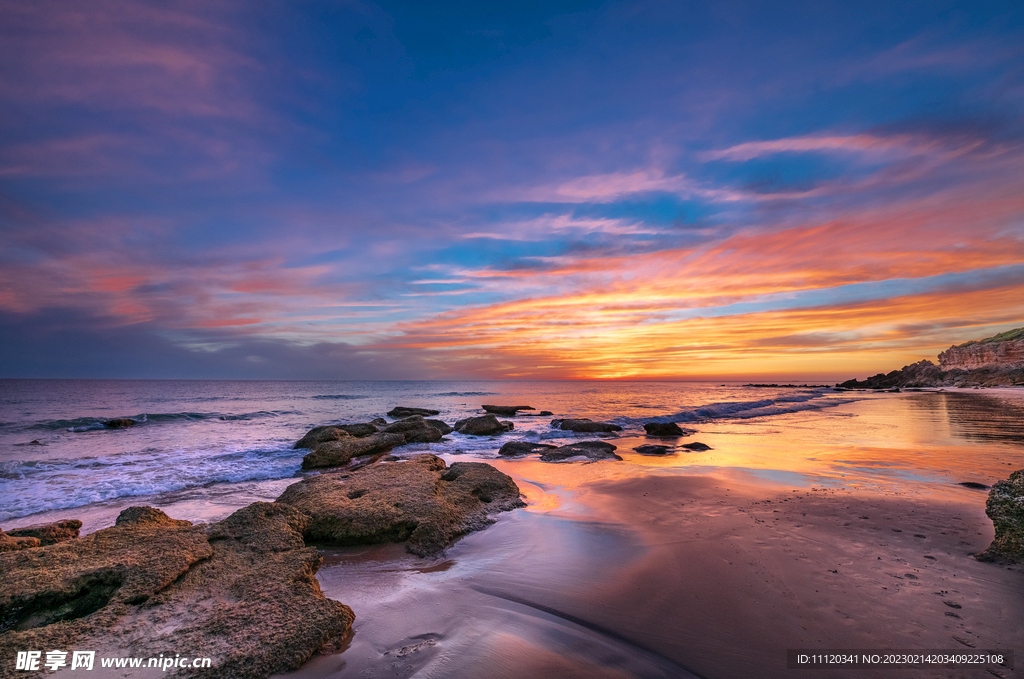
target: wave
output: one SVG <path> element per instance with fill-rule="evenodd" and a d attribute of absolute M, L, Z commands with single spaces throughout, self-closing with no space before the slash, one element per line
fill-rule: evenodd
<path fill-rule="evenodd" d="M 275 411 L 259 411 L 237 414 L 228 414 L 212 412 L 192 412 L 141 414 L 114 418 L 108 417 L 82 417 L 70 419 L 61 419 L 38 422 L 23 427 L 22 431 L 57 431 L 64 430 L 76 433 L 108 429 L 107 423 L 113 419 L 128 419 L 138 424 L 160 424 L 193 422 L 207 420 L 246 420 L 276 417 L 281 415 L 300 414 L 297 410 L 277 410 Z M 16 423 L 5 423 L 5 426 L 17 427 Z"/>
<path fill-rule="evenodd" d="M 152 450 L 86 458 L 21 461 L 6 461 L 0 464 L 0 497 L 9 498 L 0 509 L 0 522 L 44 511 L 66 509 L 117 498 L 150 495 L 218 484 L 266 480 L 292 477 L 300 470 L 301 456 L 291 448 L 291 444 L 284 443 L 276 446 L 251 449 L 229 450 L 214 453 L 202 451 L 169 455 L 166 451 Z"/>
<path fill-rule="evenodd" d="M 474 396 L 488 396 L 499 395 L 494 392 L 442 392 L 440 393 L 435 393 L 427 394 L 428 396 L 451 397 Z"/>
<path fill-rule="evenodd" d="M 650 418 L 618 418 L 610 420 L 618 424 L 640 424 L 644 422 L 662 422 L 695 423 L 726 419 L 748 419 L 815 410 L 833 407 L 858 401 L 860 398 L 825 398 L 826 391 L 811 392 L 751 401 L 733 401 L 710 403 L 669 415 Z"/>
<path fill-rule="evenodd" d="M 350 395 L 340 394 L 336 395 L 327 394 L 323 395 L 315 395 L 311 397 L 312 399 L 323 400 L 353 400 L 369 398 L 371 397 L 367 395 Z"/>

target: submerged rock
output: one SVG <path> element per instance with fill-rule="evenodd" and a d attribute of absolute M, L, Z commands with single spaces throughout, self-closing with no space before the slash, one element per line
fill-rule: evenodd
<path fill-rule="evenodd" d="M 455 430 L 462 434 L 479 436 L 492 435 L 498 435 L 514 429 L 514 423 L 507 421 L 499 421 L 495 415 L 489 413 L 489 415 L 467 418 L 459 421 L 455 423 Z"/>
<path fill-rule="evenodd" d="M 117 429 L 130 427 L 135 425 L 136 421 L 130 418 L 115 418 L 105 422 L 104 425 L 106 428 Z"/>
<path fill-rule="evenodd" d="M 506 443 L 499 449 L 498 454 L 504 456 L 519 456 L 547 450 L 555 450 L 557 447 L 553 445 L 536 443 L 524 441 L 511 441 Z"/>
<path fill-rule="evenodd" d="M 390 417 L 397 419 L 406 418 L 415 415 L 420 415 L 424 417 L 438 415 L 441 411 L 436 410 L 421 408 L 397 406 L 387 413 Z"/>
<path fill-rule="evenodd" d="M 457 462 L 447 468 L 443 460 L 431 454 L 421 454 L 404 461 L 372 464 L 355 471 L 323 474 L 309 477 L 287 488 L 276 502 L 292 505 L 312 518 L 303 533 L 306 539 L 316 542 L 346 545 L 404 541 L 409 552 L 421 556 L 435 555 L 460 536 L 494 523 L 487 515 L 523 506 L 518 487 L 512 479 L 488 464 L 475 462 Z"/>
<path fill-rule="evenodd" d="M 489 413 L 501 416 L 512 417 L 516 415 L 518 411 L 527 410 L 534 410 L 534 408 L 530 406 L 525 406 L 523 405 L 517 406 L 483 405 L 480 407 Z"/>
<path fill-rule="evenodd" d="M 397 433 L 379 432 L 367 437 L 344 437 L 337 440 L 321 443 L 311 452 L 303 457 L 302 468 L 307 469 L 315 468 L 334 467 L 347 464 L 352 458 L 386 452 L 407 442 L 404 434 Z"/>
<path fill-rule="evenodd" d="M 541 461 L 550 462 L 561 462 L 573 457 L 585 456 L 593 460 L 610 459 L 623 460 L 620 456 L 614 453 L 616 446 L 604 441 L 582 441 L 566 445 L 544 452 L 541 456 Z"/>
<path fill-rule="evenodd" d="M 686 444 L 679 447 L 694 451 L 703 451 L 710 450 L 711 447 L 701 442 L 694 442 Z"/>
<path fill-rule="evenodd" d="M 1016 563 L 1024 561 L 1024 469 L 1012 473 L 1007 480 L 999 481 L 992 486 L 986 502 L 986 513 L 993 522 L 995 533 L 994 540 L 986 550 L 976 556 L 979 560 Z"/>
<path fill-rule="evenodd" d="M 634 449 L 637 453 L 645 455 L 665 455 L 671 452 L 670 446 L 645 444 L 638 446 Z"/>
<path fill-rule="evenodd" d="M 82 522 L 76 519 L 66 519 L 49 523 L 33 525 L 6 531 L 7 535 L 17 538 L 29 537 L 38 539 L 41 545 L 49 545 L 73 539 L 78 538 Z"/>
<path fill-rule="evenodd" d="M 301 534 L 310 519 L 293 508 L 276 503 L 255 503 L 208 527 L 175 520 L 152 508 L 129 508 L 118 518 L 117 525 L 77 539 L 31 550 L 0 555 L 0 576 L 4 584 L 0 597 L 0 657 L 13 658 L 20 649 L 90 649 L 140 657 L 172 656 L 186 649 L 212 660 L 212 667 L 200 670 L 204 678 L 259 679 L 296 669 L 312 655 L 341 641 L 350 631 L 354 617 L 349 607 L 324 597 L 314 577 L 323 559 L 317 549 L 305 547 Z M 195 676 L 193 668 L 168 671 L 165 676 Z"/>
<path fill-rule="evenodd" d="M 683 430 L 678 424 L 674 423 L 649 422 L 644 424 L 643 426 L 648 436 L 669 437 L 678 437 L 691 434 L 693 430 Z"/>
<path fill-rule="evenodd" d="M 621 431 L 622 427 L 614 424 L 602 422 L 595 422 L 586 418 L 579 419 L 556 419 L 551 421 L 551 426 L 558 429 L 569 431 L 584 433 L 608 433 Z"/>

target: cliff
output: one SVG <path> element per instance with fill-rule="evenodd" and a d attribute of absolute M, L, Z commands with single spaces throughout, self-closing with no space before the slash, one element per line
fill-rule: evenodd
<path fill-rule="evenodd" d="M 912 364 L 886 374 L 879 374 L 861 381 L 854 379 L 841 383 L 837 387 L 860 389 L 886 389 L 910 387 L 977 387 L 1024 386 L 1024 328 L 1019 328 L 982 340 L 977 340 L 954 346 L 938 355 L 939 365 L 927 360 Z"/>

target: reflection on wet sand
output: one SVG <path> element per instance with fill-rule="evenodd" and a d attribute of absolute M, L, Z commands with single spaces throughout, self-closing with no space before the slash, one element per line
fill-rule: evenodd
<path fill-rule="evenodd" d="M 970 555 L 985 548 L 993 537 L 991 523 L 984 514 L 985 492 L 956 485 L 969 479 L 990 482 L 1024 466 L 1024 449 L 1014 438 L 1013 408 L 950 394 L 902 394 L 849 404 L 828 414 L 803 414 L 704 426 L 696 437 L 712 449 L 648 457 L 631 452 L 645 437 L 614 439 L 623 462 L 548 464 L 534 458 L 489 461 L 515 478 L 531 503 L 527 510 L 501 516 L 496 525 L 465 537 L 435 562 L 416 559 L 395 545 L 333 551 L 318 575 L 325 593 L 352 606 L 357 616 L 354 637 L 345 653 L 314 660 L 293 677 L 517 677 L 787 677 L 786 648 L 1009 649 L 1024 636 L 1023 570 L 978 562 Z M 996 667 L 961 676 L 1013 676 L 1012 671 Z M 935 672 L 901 668 L 900 677 L 935 677 Z M 892 674 L 858 669 L 857 677 L 883 678 Z M 815 671 L 815 677 L 850 677 L 839 671 Z"/>

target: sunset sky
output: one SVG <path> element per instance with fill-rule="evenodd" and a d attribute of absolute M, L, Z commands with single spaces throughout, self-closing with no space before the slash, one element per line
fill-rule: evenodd
<path fill-rule="evenodd" d="M 0 1 L 0 377 L 133 377 L 353 379 L 591 379 L 838 380 L 892 370 L 959 343 L 1024 325 L 1024 2 L 1002 2 L 480 2 Z"/>

